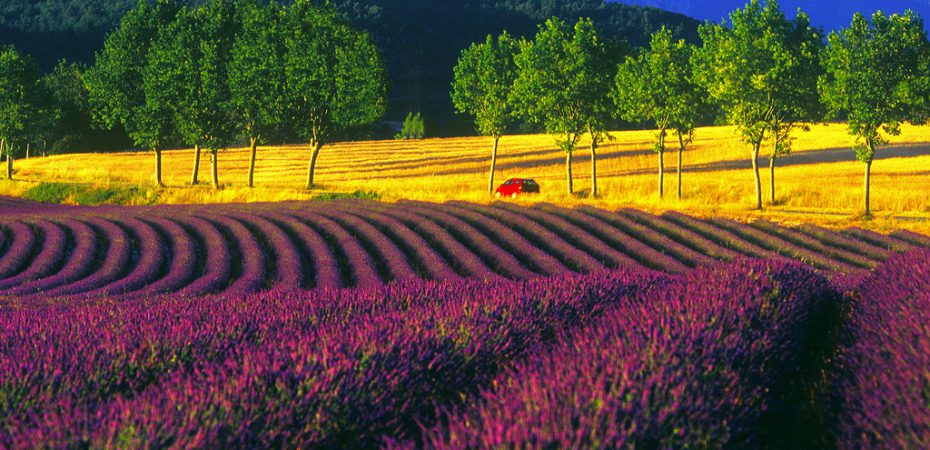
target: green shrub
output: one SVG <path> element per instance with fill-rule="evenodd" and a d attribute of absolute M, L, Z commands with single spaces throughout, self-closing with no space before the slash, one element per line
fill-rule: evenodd
<path fill-rule="evenodd" d="M 381 197 L 379 193 L 375 191 L 363 190 L 357 190 L 351 193 L 343 192 L 332 192 L 320 194 L 312 198 L 315 200 L 328 201 L 346 199 L 365 199 L 378 201 Z"/>
<path fill-rule="evenodd" d="M 35 201 L 49 203 L 71 203 L 79 205 L 98 205 L 103 204 L 126 205 L 137 205 L 154 204 L 158 198 L 158 192 L 133 186 L 99 187 L 88 185 L 61 183 L 41 183 L 23 193 L 23 197 Z"/>

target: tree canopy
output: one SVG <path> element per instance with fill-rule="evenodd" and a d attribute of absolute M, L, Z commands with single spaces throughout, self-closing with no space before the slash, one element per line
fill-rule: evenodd
<path fill-rule="evenodd" d="M 907 121 L 914 123 L 925 122 L 929 113 L 927 99 L 930 94 L 930 48 L 922 19 L 911 13 L 887 16 L 877 11 L 869 22 L 862 14 L 855 14 L 850 27 L 830 34 L 824 62 L 826 73 L 821 79 L 820 88 L 824 101 L 834 116 L 846 118 L 850 132 L 855 138 L 854 148 L 858 160 L 866 164 L 865 181 L 865 213 L 870 214 L 869 194 L 870 170 L 877 146 L 888 143 L 880 131 L 893 135 L 900 134 L 900 123 Z"/>
<path fill-rule="evenodd" d="M 43 115 L 41 110 L 43 97 L 41 90 L 39 70 L 31 58 L 21 54 L 11 47 L 0 48 L 0 149 L 7 160 L 7 177 L 12 178 L 12 159 L 18 150 L 24 147 L 33 136 Z"/>

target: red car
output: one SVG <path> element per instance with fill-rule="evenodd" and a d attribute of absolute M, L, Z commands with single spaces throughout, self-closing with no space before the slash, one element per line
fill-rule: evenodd
<path fill-rule="evenodd" d="M 508 180 L 498 187 L 495 193 L 495 197 L 506 197 L 516 198 L 518 195 L 526 193 L 540 193 L 540 188 L 538 183 L 531 179 L 513 178 Z"/>

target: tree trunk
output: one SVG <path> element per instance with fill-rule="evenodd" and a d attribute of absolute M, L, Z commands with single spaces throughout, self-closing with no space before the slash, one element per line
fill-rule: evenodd
<path fill-rule="evenodd" d="M 751 156 L 754 175 L 756 199 L 756 209 L 760 210 L 763 209 L 762 202 L 761 181 L 758 163 L 758 159 L 760 148 L 760 142 L 753 143 Z"/>
<path fill-rule="evenodd" d="M 197 185 L 199 181 L 199 168 L 201 157 L 201 148 L 199 145 L 195 145 L 194 150 L 195 156 L 194 161 L 191 181 L 191 185 Z"/>
<path fill-rule="evenodd" d="M 494 193 L 494 178 L 496 166 L 496 161 L 500 136 L 494 136 L 494 141 L 491 159 L 490 173 L 489 178 L 489 193 Z"/>
<path fill-rule="evenodd" d="M 13 153 L 12 144 L 7 148 L 5 149 L 6 161 L 6 166 L 7 178 L 12 181 L 13 177 Z"/>
<path fill-rule="evenodd" d="M 153 149 L 155 153 L 156 157 L 155 167 L 156 183 L 159 187 L 163 187 L 164 185 L 162 181 L 162 150 L 157 147 Z"/>
<path fill-rule="evenodd" d="M 658 156 L 658 194 L 660 199 L 664 199 L 664 161 L 665 139 L 666 131 L 661 129 L 659 139 L 659 145 L 657 150 Z"/>
<path fill-rule="evenodd" d="M 28 159 L 30 158 L 30 149 L 31 145 L 27 143 L 26 147 L 25 158 Z"/>
<path fill-rule="evenodd" d="M 592 181 L 591 198 L 596 198 L 598 194 L 597 189 L 597 141 L 592 138 L 591 149 L 591 171 Z"/>
<path fill-rule="evenodd" d="M 775 165 L 777 157 L 773 154 L 770 159 L 770 183 L 771 203 L 774 207 L 777 203 L 775 189 Z"/>
<path fill-rule="evenodd" d="M 567 185 L 567 189 L 569 194 L 573 194 L 572 173 L 572 152 L 568 151 L 566 153 L 566 167 Z"/>
<path fill-rule="evenodd" d="M 311 190 L 314 185 L 314 176 L 315 168 L 321 145 L 316 142 L 311 143 L 313 149 L 311 159 L 309 164 L 307 182 L 306 189 Z"/>
<path fill-rule="evenodd" d="M 248 178 L 248 187 L 252 188 L 254 184 L 254 175 L 256 158 L 257 146 L 257 137 L 250 137 L 250 160 Z"/>
<path fill-rule="evenodd" d="M 680 131 L 678 131 L 679 145 L 677 163 L 677 199 L 681 201 L 682 195 L 682 159 L 684 147 L 685 145 Z"/>
<path fill-rule="evenodd" d="M 865 216 L 868 217 L 870 216 L 870 169 L 872 164 L 872 160 L 870 159 L 866 162 L 864 180 L 864 192 L 865 212 Z"/>
<path fill-rule="evenodd" d="M 218 176 L 218 149 L 211 149 L 211 175 L 212 185 L 214 189 L 219 189 Z"/>

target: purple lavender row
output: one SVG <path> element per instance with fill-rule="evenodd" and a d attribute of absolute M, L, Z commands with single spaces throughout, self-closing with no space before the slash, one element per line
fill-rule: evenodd
<path fill-rule="evenodd" d="M 156 281 L 166 261 L 165 243 L 156 230 L 148 223 L 133 217 L 121 217 L 118 222 L 134 232 L 138 248 L 131 249 L 131 258 L 135 263 L 125 277 L 87 292 L 88 297 L 98 296 L 121 295 L 144 287 Z"/>
<path fill-rule="evenodd" d="M 338 288 L 343 286 L 338 264 L 332 251 L 322 236 L 312 228 L 290 216 L 282 214 L 266 212 L 265 216 L 289 231 L 295 238 L 297 244 L 301 246 L 312 261 L 313 267 L 313 288 Z"/>
<path fill-rule="evenodd" d="M 869 230 L 856 227 L 851 227 L 842 231 L 843 235 L 848 236 L 853 239 L 857 239 L 870 244 L 876 246 L 895 252 L 903 252 L 913 249 L 914 245 L 887 235 L 882 234 Z"/>
<path fill-rule="evenodd" d="M 203 267 L 198 267 L 198 251 L 206 257 L 206 251 L 198 249 L 197 245 L 190 233 L 178 223 L 167 218 L 156 217 L 148 219 L 153 225 L 161 229 L 168 241 L 166 247 L 158 250 L 164 255 L 170 254 L 169 265 L 165 274 L 156 281 L 152 282 L 140 290 L 131 293 L 143 297 L 177 291 L 189 283 L 192 279 L 203 271 Z M 151 246 L 155 246 L 157 241 L 149 241 Z"/>
<path fill-rule="evenodd" d="M 128 234 L 121 227 L 110 221 L 102 219 L 88 219 L 88 223 L 97 227 L 102 233 L 109 245 L 101 265 L 87 277 L 68 284 L 62 285 L 46 292 L 45 295 L 54 296 L 85 293 L 108 285 L 118 279 L 125 273 L 131 262 L 131 242 Z"/>
<path fill-rule="evenodd" d="M 510 253 L 501 247 L 478 229 L 461 219 L 439 209 L 427 208 L 419 203 L 405 202 L 399 204 L 402 209 L 427 218 L 433 221 L 446 230 L 453 230 L 460 236 L 462 241 L 483 258 L 491 269 L 502 276 L 515 279 L 528 279 L 538 276 L 528 269 Z"/>
<path fill-rule="evenodd" d="M 428 218 L 414 214 L 400 207 L 379 208 L 379 213 L 397 220 L 405 224 L 428 241 L 428 248 L 441 248 L 448 257 L 451 264 L 457 268 L 459 273 L 465 276 L 480 278 L 493 278 L 498 275 L 486 266 L 480 257 L 466 247 L 447 231 Z"/>
<path fill-rule="evenodd" d="M 598 218 L 582 213 L 575 209 L 562 208 L 543 205 L 542 208 L 565 219 L 579 227 L 582 227 L 597 235 L 597 237 L 635 260 L 642 266 L 671 273 L 684 273 L 690 269 L 677 260 L 658 251 Z"/>
<path fill-rule="evenodd" d="M 0 411 L 10 433 L 0 436 L 0 446 L 113 446 L 121 439 L 128 446 L 234 446 L 245 441 L 257 446 L 374 446 L 384 434 L 401 438 L 418 432 L 417 422 L 429 423 L 437 405 L 452 404 L 495 376 L 504 366 L 569 328 L 597 317 L 607 307 L 665 282 L 651 272 L 620 272 L 520 282 L 461 282 L 438 284 L 418 281 L 381 290 L 315 291 L 308 293 L 272 291 L 250 296 L 220 296 L 193 303 L 177 297 L 169 301 L 80 307 L 70 311 L 38 310 L 0 314 L 0 338 L 11 345 L 0 349 L 0 396 L 27 407 Z M 18 354 L 40 351 L 35 359 L 19 358 Z M 18 388 L 24 385 L 49 386 L 39 391 Z"/>
<path fill-rule="evenodd" d="M 876 267 L 878 262 L 835 246 L 827 246 L 797 230 L 779 226 L 771 222 L 764 220 L 757 220 L 749 224 L 757 229 L 795 244 L 799 246 L 828 257 L 836 261 L 842 262 L 852 266 L 857 266 L 861 269 L 870 269 Z"/>
<path fill-rule="evenodd" d="M 818 240 L 825 246 L 839 248 L 861 255 L 875 262 L 884 262 L 891 254 L 889 250 L 881 246 L 874 245 L 864 240 L 860 240 L 852 239 L 836 231 L 831 230 L 815 225 L 809 224 L 805 224 L 795 229 L 811 237 Z"/>
<path fill-rule="evenodd" d="M 253 214 L 236 214 L 231 216 L 239 221 L 249 225 L 264 237 L 268 243 L 270 253 L 269 258 L 273 260 L 275 272 L 269 287 L 280 289 L 302 289 L 304 284 L 303 261 L 300 253 L 295 244 L 287 234 L 278 226 L 261 216 Z"/>
<path fill-rule="evenodd" d="M 64 265 L 53 275 L 20 285 L 8 291 L 11 295 L 22 295 L 42 293 L 49 290 L 78 280 L 90 274 L 96 266 L 96 259 L 100 244 L 95 231 L 85 223 L 74 219 L 63 219 L 60 224 L 71 231 L 75 244 L 73 249 L 67 257 L 62 256 L 65 260 Z M 61 264 L 60 258 L 55 264 Z"/>
<path fill-rule="evenodd" d="M 441 210 L 468 223 L 474 227 L 484 230 L 499 245 L 507 250 L 523 266 L 531 268 L 541 274 L 552 275 L 570 272 L 570 269 L 565 266 L 554 257 L 542 250 L 509 227 L 489 218 L 484 215 L 465 208 L 449 204 L 439 205 L 435 204 L 421 203 L 424 208 Z"/>
<path fill-rule="evenodd" d="M 0 259 L 4 256 L 6 249 L 7 251 L 7 246 L 10 242 L 8 236 L 9 231 L 7 227 L 4 223 L 0 223 Z"/>
<path fill-rule="evenodd" d="M 413 253 L 416 263 L 420 268 L 420 272 L 424 278 L 435 280 L 452 279 L 459 277 L 439 253 L 419 235 L 399 221 L 385 214 L 368 209 L 354 208 L 345 208 L 346 211 L 360 218 L 368 221 L 373 225 L 381 226 L 392 235 L 392 237 Z"/>
<path fill-rule="evenodd" d="M 368 288 L 380 285 L 384 283 L 379 275 L 370 254 L 361 246 L 359 242 L 346 231 L 341 225 L 330 219 L 315 213 L 299 211 L 293 213 L 308 224 L 312 224 L 333 240 L 335 244 L 345 255 L 352 273 L 353 287 Z"/>
<path fill-rule="evenodd" d="M 266 255 L 254 234 L 238 220 L 227 216 L 211 216 L 208 221 L 225 229 L 228 234 L 223 241 L 231 256 L 234 252 L 233 248 L 237 249 L 236 257 L 240 272 L 237 277 L 231 274 L 231 279 L 227 288 L 231 293 L 244 294 L 260 291 L 265 287 L 266 271 Z M 232 259 L 229 264 L 233 264 Z"/>
<path fill-rule="evenodd" d="M 617 251 L 600 239 L 589 233 L 584 229 L 571 223 L 564 219 L 539 207 L 531 208 L 520 207 L 506 202 L 496 202 L 495 206 L 509 211 L 515 215 L 520 216 L 524 222 L 532 221 L 550 229 L 564 238 L 566 242 L 580 249 L 585 256 L 598 258 L 599 265 L 605 265 L 611 268 L 625 267 L 630 268 L 635 268 L 640 266 L 636 261 L 621 252 Z M 574 255 L 573 259 L 579 259 L 576 254 L 576 249 L 569 255 Z M 570 251 L 575 247 L 570 247 L 566 249 Z M 596 270 L 596 266 L 590 265 Z"/>
<path fill-rule="evenodd" d="M 741 235 L 759 245 L 789 257 L 794 258 L 818 268 L 835 272 L 853 272 L 861 269 L 806 249 L 773 235 L 766 233 L 746 224 L 727 219 L 709 219 L 708 222 L 733 233 Z"/>
<path fill-rule="evenodd" d="M 373 255 L 377 259 L 376 263 L 383 264 L 390 281 L 396 281 L 414 279 L 418 277 L 406 255 L 401 250 L 390 238 L 369 223 L 351 214 L 341 210 L 323 210 L 318 212 L 340 224 L 361 242 L 366 242 L 370 245 L 377 256 Z"/>
<path fill-rule="evenodd" d="M 909 243 L 915 246 L 930 248 L 930 237 L 907 230 L 895 230 L 889 235 L 895 238 Z"/>
<path fill-rule="evenodd" d="M 649 214 L 639 210 L 629 208 L 625 208 L 618 211 L 621 214 L 632 220 L 633 220 L 646 227 L 652 228 L 657 232 L 662 233 L 676 240 L 684 245 L 692 247 L 697 251 L 717 260 L 730 261 L 740 256 L 740 254 L 705 238 L 701 235 L 669 221 L 661 217 Z"/>
<path fill-rule="evenodd" d="M 39 252 L 32 258 L 27 267 L 15 276 L 0 280 L 0 290 L 13 289 L 36 280 L 52 275 L 56 269 L 60 268 L 68 247 L 68 238 L 61 226 L 44 220 L 40 220 L 34 224 L 35 228 L 41 232 L 43 239 Z"/>
<path fill-rule="evenodd" d="M 486 206 L 454 201 L 446 203 L 481 214 L 488 220 L 500 223 L 524 236 L 529 244 L 537 248 L 542 252 L 552 256 L 561 264 L 577 272 L 585 273 L 606 270 L 605 265 L 588 253 L 580 249 L 575 245 L 537 221 L 527 217 L 525 214 L 515 213 L 498 205 Z"/>
<path fill-rule="evenodd" d="M 203 218 L 192 216 L 177 218 L 178 222 L 189 227 L 198 236 L 202 245 L 199 250 L 202 258 L 200 262 L 204 268 L 201 276 L 197 278 L 177 292 L 178 297 L 194 297 L 224 290 L 229 285 L 232 275 L 232 256 L 228 244 L 216 226 Z M 189 273 L 193 272 L 192 268 Z"/>
<path fill-rule="evenodd" d="M 0 258 L 0 279 L 6 278 L 14 275 L 23 269 L 30 261 L 31 255 L 36 245 L 37 240 L 34 231 L 27 225 L 18 221 L 7 224 L 10 234 L 10 243 L 5 253 Z"/>
<path fill-rule="evenodd" d="M 736 251 L 745 256 L 764 259 L 787 259 L 782 255 L 763 248 L 725 229 L 710 224 L 698 219 L 673 211 L 669 211 L 662 214 L 662 217 L 670 221 L 704 236 L 709 239 Z"/>
<path fill-rule="evenodd" d="M 921 249 L 892 257 L 867 277 L 853 295 L 850 312 L 846 321 L 837 354 L 832 390 L 837 396 L 833 434 L 836 448 L 927 448 L 930 443 L 930 372 L 930 254 L 930 250 Z"/>
<path fill-rule="evenodd" d="M 817 328 L 820 315 L 830 313 L 831 291 L 827 280 L 798 262 L 740 261 L 708 270 L 698 270 L 641 302 L 623 302 L 605 317 L 559 341 L 551 350 L 538 353 L 497 378 L 490 389 L 464 407 L 448 410 L 446 419 L 425 431 L 423 441 L 398 442 L 396 447 L 464 448 L 748 448 L 791 443 L 792 416 L 801 415 L 790 401 L 793 389 L 803 390 L 789 381 L 798 376 L 798 362 L 808 354 L 808 342 L 798 338 L 808 330 Z M 784 429 L 776 424 L 779 418 L 785 421 Z"/>
<path fill-rule="evenodd" d="M 666 236 L 625 217 L 617 213 L 608 212 L 597 208 L 582 206 L 577 209 L 586 214 L 600 219 L 658 250 L 671 256 L 681 261 L 688 266 L 693 267 L 715 263 L 712 258 L 697 252 Z"/>

